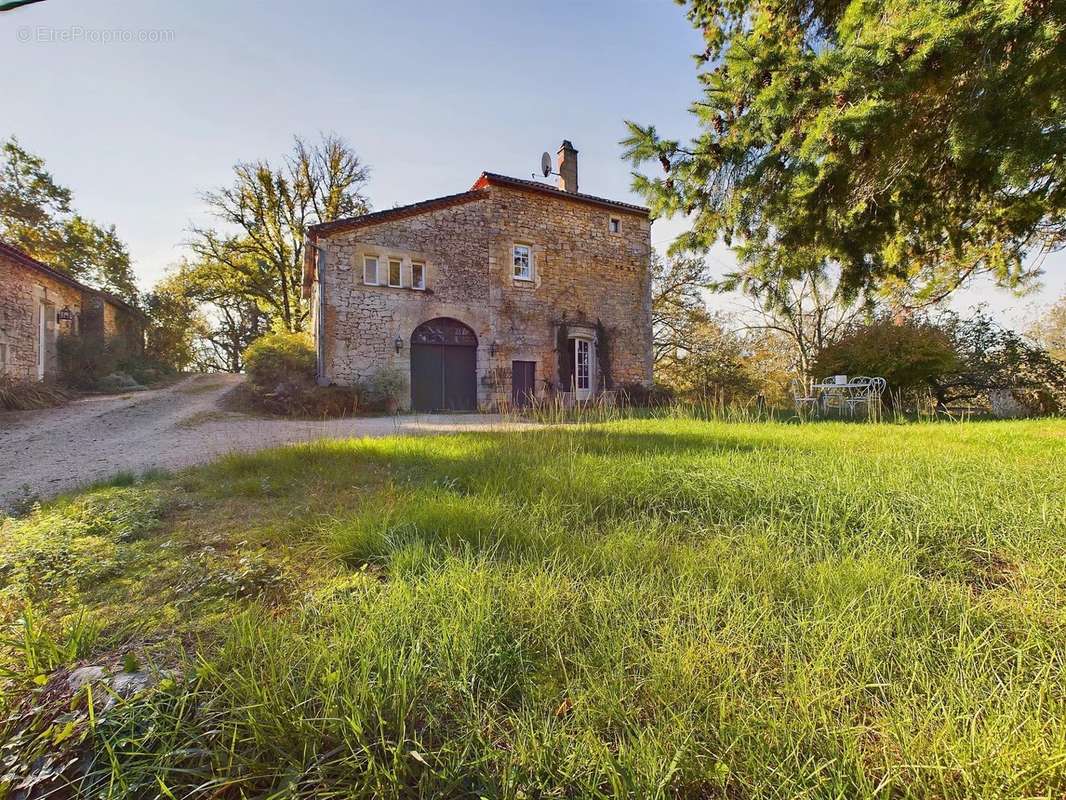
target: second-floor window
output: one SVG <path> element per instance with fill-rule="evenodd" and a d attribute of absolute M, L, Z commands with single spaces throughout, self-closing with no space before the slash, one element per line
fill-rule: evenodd
<path fill-rule="evenodd" d="M 417 263 L 412 263 L 412 279 L 411 288 L 418 290 L 425 290 L 425 265 L 421 263 Z"/>
<path fill-rule="evenodd" d="M 401 287 L 402 283 L 401 278 L 401 261 L 397 259 L 390 259 L 388 263 L 388 285 L 391 287 Z"/>
<path fill-rule="evenodd" d="M 378 285 L 378 259 L 374 256 L 365 256 L 363 261 L 364 277 L 364 284 L 369 285 Z"/>
<path fill-rule="evenodd" d="M 515 244 L 513 248 L 513 275 L 515 279 L 524 280 L 533 280 L 533 270 L 532 251 L 530 245 L 519 244 Z"/>

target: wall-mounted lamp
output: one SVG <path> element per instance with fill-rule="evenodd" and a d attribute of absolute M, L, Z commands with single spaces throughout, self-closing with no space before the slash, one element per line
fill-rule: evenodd
<path fill-rule="evenodd" d="M 394 341 L 394 344 L 396 353 L 400 353 L 402 351 L 404 343 L 403 339 L 397 336 Z"/>
<path fill-rule="evenodd" d="M 498 342 L 495 340 L 493 340 L 489 348 L 489 352 L 490 356 L 496 356 L 499 348 Z"/>
<path fill-rule="evenodd" d="M 69 306 L 65 306 L 55 314 L 57 322 L 72 322 L 74 318 L 74 315 Z"/>

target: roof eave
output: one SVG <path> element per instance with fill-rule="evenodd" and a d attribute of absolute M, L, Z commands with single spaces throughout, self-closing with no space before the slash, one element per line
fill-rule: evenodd
<path fill-rule="evenodd" d="M 466 192 L 434 198 L 390 209 L 315 225 L 308 228 L 308 234 L 312 241 L 346 230 L 383 223 L 431 212 L 454 206 L 486 199 L 484 191 L 472 189 Z"/>
<path fill-rule="evenodd" d="M 473 185 L 472 189 L 480 189 L 491 185 L 504 186 L 515 189 L 541 193 L 558 199 L 598 206 L 627 213 L 650 217 L 650 210 L 645 207 L 585 194 L 567 192 L 558 188 L 526 180 L 489 172 L 482 172 Z"/>

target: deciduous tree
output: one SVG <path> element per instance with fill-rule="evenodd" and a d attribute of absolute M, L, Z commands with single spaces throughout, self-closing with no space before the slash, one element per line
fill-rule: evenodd
<path fill-rule="evenodd" d="M 209 269 L 227 272 L 232 280 L 216 282 L 216 286 L 228 285 L 240 288 L 242 301 L 255 304 L 262 315 L 276 321 L 286 331 L 302 330 L 310 309 L 300 296 L 304 240 L 309 226 L 368 211 L 369 203 L 362 193 L 369 178 L 369 169 L 343 139 L 328 134 L 312 145 L 297 137 L 289 155 L 277 167 L 264 160 L 236 164 L 233 184 L 205 193 L 202 197 L 223 228 L 193 226 L 188 246 L 194 255 L 198 271 Z M 234 303 L 227 303 L 226 308 L 233 312 Z"/>
<path fill-rule="evenodd" d="M 1062 362 L 1066 363 L 1066 294 L 1047 309 L 1029 328 L 1028 333 L 1033 339 L 1049 352 L 1051 356 Z"/>
<path fill-rule="evenodd" d="M 0 238 L 25 251 L 33 257 L 82 281 L 136 303 L 138 294 L 128 250 L 117 234 L 114 226 L 102 226 L 72 211 L 72 191 L 57 183 L 41 158 L 25 149 L 12 137 L 0 146 Z"/>
<path fill-rule="evenodd" d="M 156 363 L 180 371 L 187 370 L 197 365 L 197 346 L 208 330 L 208 323 L 197 301 L 190 294 L 183 274 L 177 271 L 160 280 L 153 289 L 145 295 L 144 304 L 149 317 L 149 323 L 146 330 L 145 356 Z"/>
<path fill-rule="evenodd" d="M 696 257 L 677 256 L 665 259 L 653 253 L 652 260 L 652 307 L 653 357 L 656 364 L 674 356 L 679 352 L 692 349 L 698 327 L 709 319 L 704 294 L 710 282 L 707 266 L 703 259 Z"/>
<path fill-rule="evenodd" d="M 794 261 L 787 252 L 778 256 L 766 256 L 770 269 L 755 271 L 740 271 L 728 274 L 711 285 L 718 292 L 737 291 L 750 302 L 754 318 L 748 329 L 773 334 L 769 341 L 787 344 L 793 374 L 805 378 L 813 377 L 814 362 L 819 353 L 836 342 L 860 319 L 871 312 L 871 304 L 845 298 L 829 271 L 823 264 L 808 264 L 798 273 L 774 262 L 780 260 Z"/>

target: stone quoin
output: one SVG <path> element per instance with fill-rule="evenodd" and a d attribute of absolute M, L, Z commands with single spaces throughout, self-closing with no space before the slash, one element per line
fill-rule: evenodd
<path fill-rule="evenodd" d="M 312 321 L 318 353 L 318 378 L 322 384 L 355 385 L 368 381 L 380 368 L 393 368 L 411 377 L 411 396 L 405 405 L 421 411 L 490 409 L 560 394 L 565 401 L 587 400 L 606 390 L 626 384 L 650 384 L 652 367 L 650 221 L 647 208 L 578 193 L 577 150 L 566 140 L 558 150 L 559 187 L 486 172 L 466 192 L 316 226 L 309 233 L 303 292 L 312 302 Z"/>

